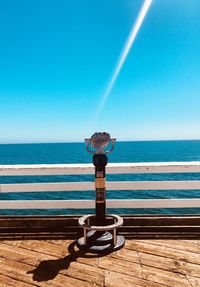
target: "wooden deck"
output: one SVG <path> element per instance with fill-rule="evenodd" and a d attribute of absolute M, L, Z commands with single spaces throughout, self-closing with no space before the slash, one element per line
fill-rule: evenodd
<path fill-rule="evenodd" d="M 126 243 L 124 248 L 114 253 L 102 256 L 87 253 L 76 248 L 75 240 L 82 235 L 82 230 L 78 225 L 78 217 L 70 216 L 25 216 L 0 216 L 0 287 L 12 286 L 16 287 L 45 286 L 71 286 L 75 287 L 96 286 L 121 287 L 125 286 L 138 287 L 200 287 L 200 216 L 189 216 L 135 216 L 124 216 L 124 225 L 119 228 L 118 232 L 126 237 Z"/>
<path fill-rule="evenodd" d="M 109 286 L 160 287 L 164 286 L 181 287 L 196 287 L 200 286 L 200 240 L 158 239 L 127 239 L 125 247 L 117 252 L 104 256 L 93 255 L 77 249 L 74 240 L 53 240 L 0 240 L 0 286 L 30 287 L 31 286 L 71 286 L 75 287 L 96 286 Z"/>

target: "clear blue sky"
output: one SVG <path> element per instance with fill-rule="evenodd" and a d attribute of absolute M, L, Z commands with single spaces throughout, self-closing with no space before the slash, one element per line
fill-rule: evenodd
<path fill-rule="evenodd" d="M 85 137 L 89 137 L 94 130 L 91 129 L 97 108 L 111 76 L 122 49 L 143 2 L 143 0 L 14 0 L 0 1 L 0 143 L 31 142 L 82 141 Z M 200 138 L 200 0 L 154 0 L 152 4 L 117 81 L 96 125 L 96 129 L 108 131 L 119 140 L 166 139 Z"/>

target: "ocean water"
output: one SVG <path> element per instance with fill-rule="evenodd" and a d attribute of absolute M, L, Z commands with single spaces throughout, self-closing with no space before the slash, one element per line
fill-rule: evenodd
<path fill-rule="evenodd" d="M 114 151 L 109 156 L 109 162 L 146 162 L 179 161 L 200 161 L 200 140 L 183 140 L 181 141 L 146 141 L 124 142 L 117 142 Z M 90 163 L 92 160 L 92 155 L 86 152 L 85 143 L 47 143 L 43 144 L 0 144 L 0 164 L 28 164 L 83 163 Z M 183 190 L 179 191 L 173 190 L 151 191 L 107 191 L 107 198 L 112 199 L 125 199 L 176 198 L 200 198 L 200 191 L 197 190 L 193 191 Z M 95 191 L 73 192 L 61 192 L 45 192 L 39 193 L 33 192 L 5 193 L 0 194 L 0 200 L 28 200 L 64 199 L 95 199 Z M 87 181 L 94 181 L 94 175 L 60 175 L 56 176 L 0 176 L 0 183 L 20 183 L 43 182 Z M 187 174 L 177 173 L 175 174 L 165 174 L 107 175 L 107 180 L 119 181 L 128 180 L 134 180 L 136 181 L 143 180 L 200 180 L 200 173 L 189 173 Z M 112 212 L 126 214 L 135 214 L 164 214 L 168 213 L 195 214 L 200 213 L 200 208 L 168 209 L 150 209 L 124 209 L 112 210 Z M 80 213 L 80 211 L 72 210 L 0 210 L 0 214 L 63 214 Z M 93 210 L 83 210 L 81 213 L 95 212 Z"/>

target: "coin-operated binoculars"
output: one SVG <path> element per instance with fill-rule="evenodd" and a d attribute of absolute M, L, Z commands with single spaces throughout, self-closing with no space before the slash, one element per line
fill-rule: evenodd
<path fill-rule="evenodd" d="M 115 146 L 116 139 L 111 139 L 109 133 L 103 132 L 97 132 L 89 139 L 85 139 L 87 151 L 93 154 L 93 163 L 95 167 L 95 178 L 96 200 L 96 215 L 88 215 L 84 216 L 79 219 L 79 225 L 83 228 L 84 236 L 78 239 L 77 246 L 81 249 L 96 253 L 102 253 L 111 252 L 116 250 L 124 246 L 125 240 L 123 236 L 119 236 L 116 231 L 118 227 L 123 224 L 123 220 L 120 216 L 116 215 L 106 215 L 106 195 L 105 172 L 105 168 L 107 164 L 108 160 L 106 154 L 111 153 Z"/>

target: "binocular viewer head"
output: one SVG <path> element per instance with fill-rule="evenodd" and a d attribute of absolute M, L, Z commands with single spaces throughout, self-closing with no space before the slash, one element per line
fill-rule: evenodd
<path fill-rule="evenodd" d="M 110 134 L 106 132 L 95 132 L 91 137 L 90 139 L 85 139 L 86 147 L 88 151 L 89 152 L 94 154 L 95 153 L 109 153 L 114 149 L 114 145 L 116 141 L 116 139 L 110 137 Z M 105 150 L 105 149 L 111 142 L 111 146 L 110 150 Z M 91 148 L 93 149 L 90 149 Z"/>
<path fill-rule="evenodd" d="M 109 144 L 110 140 L 110 134 L 106 132 L 97 132 L 93 134 L 90 140 L 91 141 L 90 143 L 92 148 L 100 149 L 104 148 Z"/>

